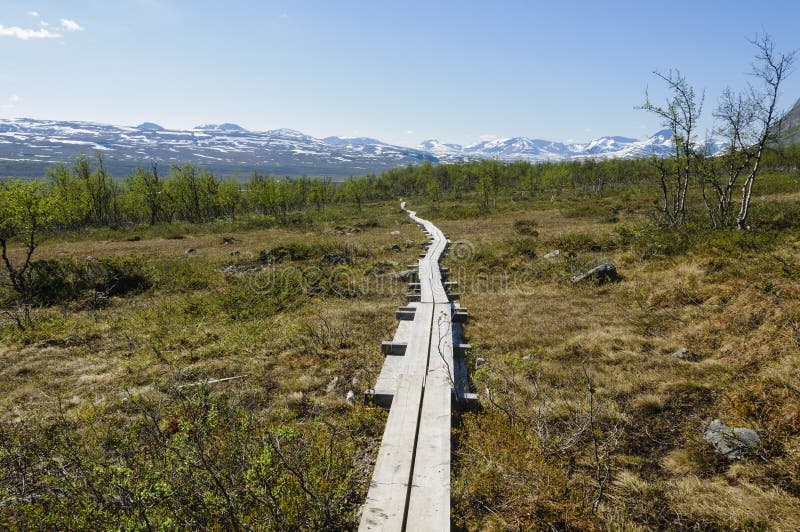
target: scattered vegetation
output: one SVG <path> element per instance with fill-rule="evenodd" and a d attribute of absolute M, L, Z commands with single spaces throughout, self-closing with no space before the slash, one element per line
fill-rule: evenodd
<path fill-rule="evenodd" d="M 720 161 L 757 162 L 741 148 L 709 163 L 685 143 L 674 161 L 594 161 L 535 164 L 486 161 L 401 168 L 336 184 L 318 179 L 284 179 L 255 175 L 246 183 L 224 181 L 191 165 L 137 170 L 123 182 L 110 177 L 101 159 L 52 168 L 45 183 L 4 182 L 0 187 L 0 235 L 4 273 L 0 283 L 0 528 L 353 529 L 368 485 L 386 415 L 360 401 L 381 367 L 380 340 L 391 336 L 404 285 L 392 276 L 416 256 L 421 233 L 396 206 L 402 196 L 453 239 L 447 261 L 470 315 L 466 339 L 475 347 L 468 360 L 483 409 L 462 414 L 454 430 L 453 523 L 464 529 L 796 530 L 800 519 L 800 148 L 765 146 L 750 184 L 745 225 L 729 207 L 708 209 L 708 192 L 731 177 Z M 718 454 L 703 436 L 713 419 L 756 430 L 762 442 L 737 461 Z M 615 265 L 622 277 L 617 283 L 575 283 L 572 277 L 605 263 Z M 676 174 L 690 158 L 692 174 Z M 672 180 L 664 210 L 665 178 Z"/>

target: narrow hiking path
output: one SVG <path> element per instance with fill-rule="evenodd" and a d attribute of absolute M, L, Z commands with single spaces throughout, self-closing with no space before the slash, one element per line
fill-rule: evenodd
<path fill-rule="evenodd" d="M 409 283 L 408 305 L 397 311 L 401 321 L 393 341 L 382 343 L 386 361 L 372 394 L 374 402 L 390 409 L 382 441 L 361 519 L 360 530 L 450 530 L 450 478 L 452 403 L 475 398 L 467 390 L 464 351 L 470 347 L 460 343 L 461 325 L 466 319 L 466 312 L 455 304 L 459 294 L 447 292 L 456 284 L 443 281 L 448 272 L 438 265 L 448 243 L 447 237 L 433 223 L 418 217 L 402 203 L 402 207 L 413 221 L 420 225 L 430 239 L 425 245 L 427 249 L 414 266 L 417 271 L 417 282 Z"/>

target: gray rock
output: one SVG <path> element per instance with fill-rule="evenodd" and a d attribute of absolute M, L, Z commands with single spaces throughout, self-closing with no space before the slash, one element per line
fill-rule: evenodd
<path fill-rule="evenodd" d="M 322 264 L 331 265 L 350 265 L 354 264 L 353 259 L 346 255 L 337 253 L 330 253 L 322 256 L 320 260 Z"/>
<path fill-rule="evenodd" d="M 620 280 L 620 277 L 614 265 L 609 263 L 604 263 L 584 273 L 575 276 L 571 279 L 574 283 L 578 283 L 588 281 L 596 282 L 598 284 L 603 284 L 608 282 L 612 282 Z"/>
<path fill-rule="evenodd" d="M 543 255 L 543 258 L 548 259 L 552 259 L 557 258 L 560 254 L 560 250 L 557 249 Z"/>
<path fill-rule="evenodd" d="M 402 250 L 401 246 L 397 244 L 392 244 L 387 247 L 388 250 L 397 252 L 401 252 Z"/>
<path fill-rule="evenodd" d="M 416 270 L 401 270 L 403 271 L 396 272 L 393 276 L 395 280 L 402 281 L 410 281 L 414 279 L 416 275 Z"/>
<path fill-rule="evenodd" d="M 761 444 L 760 438 L 756 431 L 748 428 L 740 427 L 729 428 L 722 420 L 714 419 L 709 425 L 704 434 L 704 440 L 708 443 L 713 446 L 717 453 L 721 454 L 731 459 L 743 459 L 749 450 L 756 448 Z"/>
<path fill-rule="evenodd" d="M 193 248 L 189 248 L 184 252 L 187 254 L 191 254 L 195 253 L 196 250 Z"/>
<path fill-rule="evenodd" d="M 326 392 L 329 393 L 333 391 L 338 381 L 338 376 L 334 376 L 333 378 L 328 384 L 326 388 Z"/>
<path fill-rule="evenodd" d="M 349 226 L 338 226 L 334 230 L 339 234 L 356 234 L 361 232 L 361 229 L 357 227 Z"/>
<path fill-rule="evenodd" d="M 673 357 L 688 361 L 696 361 L 697 357 L 686 347 L 681 347 L 670 355 Z"/>
<path fill-rule="evenodd" d="M 486 359 L 479 357 L 475 359 L 475 368 L 476 370 L 485 365 L 486 363 Z"/>
<path fill-rule="evenodd" d="M 259 265 L 247 264 L 229 264 L 221 268 L 221 272 L 225 274 L 230 275 L 252 273 L 263 270 L 263 266 Z"/>
<path fill-rule="evenodd" d="M 291 251 L 287 249 L 281 248 L 277 248 L 269 251 L 261 251 L 259 254 L 259 261 L 263 263 L 270 264 L 277 264 L 281 262 L 286 259 L 291 259 Z"/>
<path fill-rule="evenodd" d="M 394 235 L 400 235 L 401 233 L 402 232 L 398 230 L 394 230 L 389 234 Z"/>
<path fill-rule="evenodd" d="M 348 390 L 346 397 L 346 403 L 350 405 L 354 405 L 355 403 L 355 395 L 353 391 L 354 390 Z"/>

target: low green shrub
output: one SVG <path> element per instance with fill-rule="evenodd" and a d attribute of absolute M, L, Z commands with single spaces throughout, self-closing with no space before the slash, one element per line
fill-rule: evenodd
<path fill-rule="evenodd" d="M 117 257 L 91 258 L 80 260 L 73 258 L 39 260 L 32 263 L 26 275 L 31 301 L 35 305 L 50 306 L 88 298 L 94 299 L 96 294 L 101 294 L 105 298 L 113 296 L 122 296 L 140 293 L 151 287 L 152 283 L 151 275 L 141 258 L 133 256 L 122 258 Z"/>
<path fill-rule="evenodd" d="M 342 530 L 356 528 L 358 504 L 364 499 L 368 480 L 362 465 L 379 439 L 379 412 L 354 408 L 341 415 L 286 421 L 257 419 L 244 405 L 224 395 L 213 395 L 203 387 L 185 388 L 171 385 L 162 399 L 126 398 L 126 415 L 87 413 L 79 424 L 59 413 L 54 419 L 0 424 L 0 527 L 14 529 L 118 530 L 195 529 Z"/>
<path fill-rule="evenodd" d="M 538 231 L 536 231 L 537 224 L 535 220 L 525 219 L 519 219 L 521 220 L 516 220 L 513 224 L 514 231 L 520 235 L 531 236 L 538 236 Z"/>

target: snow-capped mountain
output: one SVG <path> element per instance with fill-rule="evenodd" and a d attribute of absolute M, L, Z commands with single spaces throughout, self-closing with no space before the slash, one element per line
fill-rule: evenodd
<path fill-rule="evenodd" d="M 115 175 L 124 175 L 137 166 L 146 166 L 155 159 L 165 167 L 173 163 L 194 162 L 220 174 L 246 176 L 255 171 L 280 175 L 324 175 L 336 177 L 378 172 L 389 168 L 419 163 L 426 158 L 439 162 L 436 158 L 418 149 L 389 145 L 373 139 L 318 139 L 295 130 L 249 131 L 235 124 L 210 124 L 198 126 L 191 130 L 170 130 L 153 123 L 146 122 L 135 127 L 92 123 L 25 119 L 2 119 L 0 123 L 0 176 L 34 177 L 43 175 L 45 168 L 57 162 L 71 163 L 79 155 L 101 152 L 110 171 Z"/>
<path fill-rule="evenodd" d="M 776 131 L 780 136 L 780 144 L 795 144 L 800 143 L 800 98 L 789 111 L 784 114 L 780 121 Z"/>
<path fill-rule="evenodd" d="M 57 162 L 71 163 L 78 155 L 101 152 L 108 167 L 115 175 L 124 175 L 137 166 L 144 166 L 155 160 L 166 166 L 175 163 L 193 162 L 219 174 L 245 176 L 254 171 L 284 175 L 326 175 L 336 177 L 369 173 L 429 160 L 435 163 L 486 159 L 540 161 L 579 160 L 589 158 L 632 158 L 668 154 L 671 150 L 671 131 L 663 130 L 644 140 L 615 136 L 602 137 L 586 143 L 565 143 L 521 137 L 488 140 L 465 146 L 429 140 L 414 148 L 392 145 L 370 137 L 328 137 L 320 139 L 292 129 L 279 129 L 267 131 L 250 131 L 231 123 L 199 125 L 190 130 L 170 130 L 149 121 L 136 126 L 117 126 L 92 123 L 26 119 L 1 119 L 0 124 L 0 176 L 34 177 L 43 175 L 45 168 Z M 718 139 L 708 145 L 712 154 L 725 146 Z"/>
<path fill-rule="evenodd" d="M 366 137 L 348 137 L 331 136 L 321 139 L 328 144 L 342 146 L 352 146 L 375 145 L 385 145 L 387 144 L 377 139 Z"/>
<path fill-rule="evenodd" d="M 482 158 L 494 158 L 504 161 L 524 160 L 533 162 L 570 160 L 592 158 L 600 159 L 617 158 L 633 158 L 668 155 L 672 149 L 672 132 L 667 129 L 658 132 L 646 139 L 640 140 L 617 136 L 607 136 L 592 140 L 586 143 L 575 143 L 567 144 L 559 142 L 521 137 L 507 138 L 483 141 L 467 146 L 462 146 L 455 144 L 445 144 L 435 140 L 425 141 L 418 146 L 420 150 L 428 152 L 444 161 L 481 159 Z M 707 149 L 710 154 L 719 152 L 725 144 L 719 139 L 710 139 Z"/>
<path fill-rule="evenodd" d="M 245 129 L 237 124 L 231 123 L 224 123 L 220 124 L 204 124 L 196 126 L 194 129 L 198 130 L 213 131 L 246 131 Z"/>

